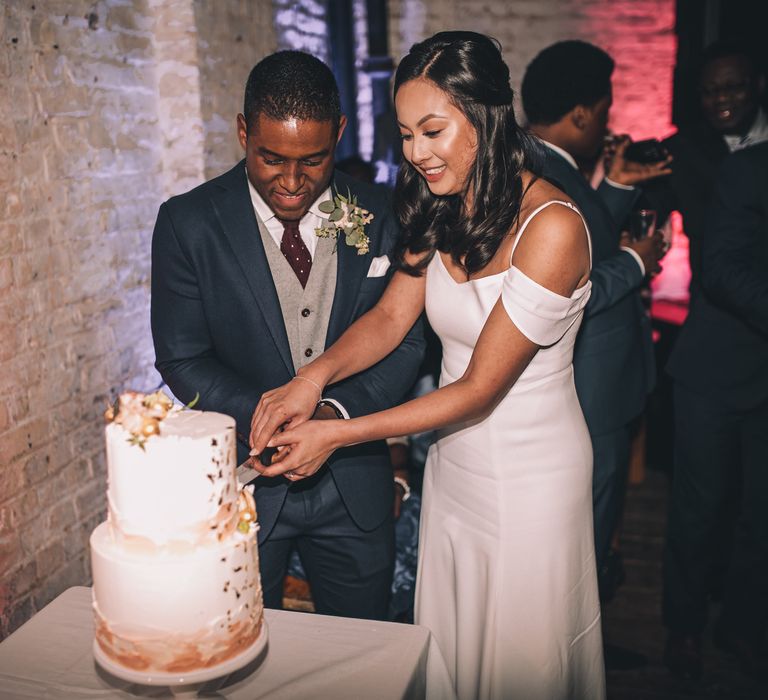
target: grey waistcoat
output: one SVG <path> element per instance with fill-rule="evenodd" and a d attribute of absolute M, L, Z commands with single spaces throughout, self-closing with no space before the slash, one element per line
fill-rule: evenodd
<path fill-rule="evenodd" d="M 336 283 L 337 263 L 335 250 L 336 239 L 318 238 L 311 269 L 306 288 L 302 288 L 293 270 L 261 221 L 258 220 L 259 229 L 280 303 L 295 370 L 310 362 L 324 351 L 326 338 Z"/>

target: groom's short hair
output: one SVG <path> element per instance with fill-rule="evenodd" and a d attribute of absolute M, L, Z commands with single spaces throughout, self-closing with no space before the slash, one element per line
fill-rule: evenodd
<path fill-rule="evenodd" d="M 338 125 L 341 115 L 339 89 L 331 69 L 316 57 L 300 51 L 286 50 L 271 54 L 260 61 L 251 71 L 246 84 L 244 102 L 244 115 L 248 130 L 259 115 L 263 114 L 272 119 L 282 121 L 292 118 L 300 120 L 331 121 Z"/>

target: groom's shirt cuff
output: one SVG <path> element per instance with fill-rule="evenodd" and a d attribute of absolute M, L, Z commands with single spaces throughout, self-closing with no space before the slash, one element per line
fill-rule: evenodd
<path fill-rule="evenodd" d="M 345 419 L 350 419 L 350 415 L 343 405 L 336 400 L 332 398 L 326 397 L 322 397 L 321 401 L 325 403 L 331 404 L 338 409 L 338 410 Z"/>

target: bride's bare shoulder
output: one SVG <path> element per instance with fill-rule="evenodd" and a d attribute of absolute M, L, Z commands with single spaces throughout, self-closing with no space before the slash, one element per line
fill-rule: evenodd
<path fill-rule="evenodd" d="M 588 238 L 585 234 L 585 225 L 578 211 L 567 206 L 552 205 L 542 209 L 528 221 L 526 231 L 515 251 L 515 265 L 536 281 L 559 294 L 569 296 L 575 287 L 585 282 L 589 273 L 589 247 Z M 576 206 L 561 190 L 548 182 L 535 180 L 530 184 L 521 209 L 521 221 L 532 215 L 542 205 L 555 200 Z"/>

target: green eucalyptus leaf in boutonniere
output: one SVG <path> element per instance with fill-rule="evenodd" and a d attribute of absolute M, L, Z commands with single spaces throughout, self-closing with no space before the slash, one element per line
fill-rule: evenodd
<path fill-rule="evenodd" d="M 327 200 L 322 202 L 318 205 L 318 209 L 322 212 L 327 214 L 331 214 L 334 210 L 336 206 L 334 200 Z"/>
<path fill-rule="evenodd" d="M 328 224 L 315 228 L 315 234 L 322 238 L 336 238 L 338 243 L 339 234 L 343 232 L 345 244 L 357 248 L 358 255 L 366 255 L 369 251 L 370 240 L 365 231 L 365 227 L 373 220 L 374 215 L 367 210 L 358 205 L 356 196 L 348 190 L 346 197 L 338 193 L 332 194 L 332 199 L 319 203 L 318 208 L 321 212 L 328 215 Z"/>

